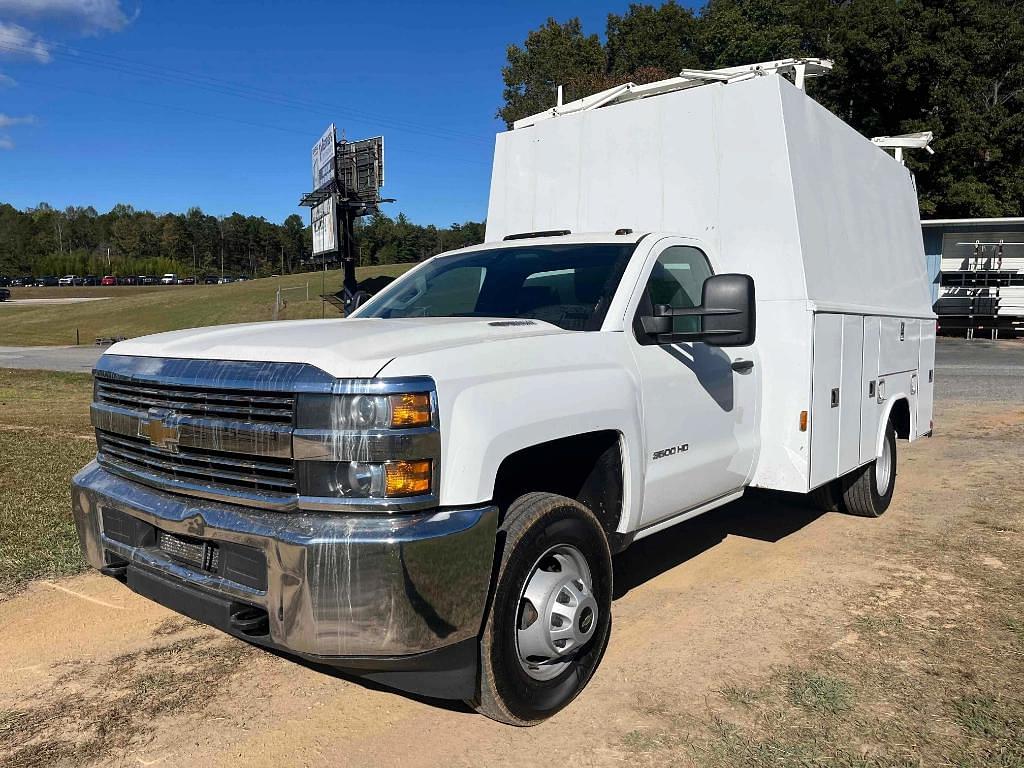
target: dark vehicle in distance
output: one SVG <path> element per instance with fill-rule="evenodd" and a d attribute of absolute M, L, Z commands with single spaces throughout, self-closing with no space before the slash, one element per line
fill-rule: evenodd
<path fill-rule="evenodd" d="M 203 285 L 214 285 L 218 284 L 219 280 L 218 276 L 209 275 L 203 278 Z"/>
<path fill-rule="evenodd" d="M 5 287 L 0 287 L 0 302 L 10 299 L 11 294 L 9 289 Z"/>
<path fill-rule="evenodd" d="M 43 276 L 36 279 L 34 283 L 35 287 L 58 287 L 59 282 L 56 276 Z"/>
<path fill-rule="evenodd" d="M 95 287 L 100 285 L 100 278 L 95 275 L 86 275 L 82 280 L 82 286 Z"/>
<path fill-rule="evenodd" d="M 6 276 L 0 276 L 0 288 L 7 288 L 10 284 L 10 279 Z"/>
<path fill-rule="evenodd" d="M 157 283 L 157 279 L 155 277 L 146 275 L 138 276 L 138 285 L 153 285 Z"/>
<path fill-rule="evenodd" d="M 28 287 L 32 285 L 32 277 L 15 277 L 10 282 L 10 287 Z"/>

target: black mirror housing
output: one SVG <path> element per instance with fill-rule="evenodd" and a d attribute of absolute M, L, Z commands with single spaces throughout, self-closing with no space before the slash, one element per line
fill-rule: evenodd
<path fill-rule="evenodd" d="M 707 313 L 702 315 L 702 329 L 703 341 L 711 346 L 726 347 L 748 346 L 754 342 L 756 335 L 755 289 L 753 278 L 744 274 L 723 274 L 712 276 L 705 281 L 702 293 L 702 308 Z"/>
<path fill-rule="evenodd" d="M 667 305 L 655 305 L 653 316 L 641 317 L 641 324 L 645 333 L 660 344 L 670 344 L 685 341 L 701 341 L 711 346 L 722 347 L 747 346 L 753 343 L 756 335 L 756 317 L 754 281 L 748 274 L 723 274 L 709 277 L 704 283 L 702 290 L 702 302 L 699 307 L 687 308 L 674 308 Z M 701 331 L 689 333 L 672 333 L 672 317 L 697 316 L 701 318 Z"/>

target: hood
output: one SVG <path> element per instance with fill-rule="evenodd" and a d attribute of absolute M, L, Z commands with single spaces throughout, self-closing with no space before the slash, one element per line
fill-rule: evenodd
<path fill-rule="evenodd" d="M 216 326 L 163 333 L 120 342 L 109 348 L 106 354 L 190 359 L 308 363 L 336 377 L 368 378 L 375 376 L 389 361 L 403 356 L 508 339 L 567 333 L 571 332 L 542 321 L 513 321 L 473 318 L 415 318 L 397 319 L 354 318 L 346 319 L 284 321 Z"/>

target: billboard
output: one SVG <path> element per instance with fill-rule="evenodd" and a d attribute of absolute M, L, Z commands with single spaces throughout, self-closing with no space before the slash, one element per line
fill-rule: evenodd
<path fill-rule="evenodd" d="M 311 222 L 313 238 L 313 256 L 338 251 L 338 240 L 336 208 L 334 195 L 330 195 L 321 203 L 311 208 Z"/>
<path fill-rule="evenodd" d="M 348 198 L 367 201 L 374 201 L 378 199 L 378 190 L 384 183 L 384 144 L 382 136 L 338 144 L 338 166 L 337 170 L 339 184 Z"/>
<path fill-rule="evenodd" d="M 318 190 L 332 183 L 336 180 L 335 149 L 336 145 L 336 125 L 332 123 L 312 148 L 312 162 L 313 190 Z"/>

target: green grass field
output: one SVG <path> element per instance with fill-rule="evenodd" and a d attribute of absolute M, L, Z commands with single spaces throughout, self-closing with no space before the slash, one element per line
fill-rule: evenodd
<path fill-rule="evenodd" d="M 77 304 L 26 306 L 0 304 L 0 345 L 63 345 L 75 343 L 76 332 L 83 343 L 91 344 L 96 337 L 133 337 L 170 330 L 230 323 L 272 320 L 277 288 L 290 289 L 281 294 L 286 304 L 278 319 L 299 319 L 340 316 L 338 310 L 321 302 L 322 284 L 329 294 L 339 290 L 341 279 L 339 270 L 325 273 L 308 273 L 223 285 L 204 286 L 37 289 L 16 289 L 12 298 L 44 298 L 80 296 L 110 296 L 104 300 Z M 380 275 L 397 276 L 408 270 L 412 264 L 359 268 L 357 275 L 360 280 Z"/>
<path fill-rule="evenodd" d="M 30 579 L 63 576 L 79 571 L 84 565 L 80 554 L 71 511 L 70 478 L 95 455 L 95 441 L 89 421 L 89 403 L 92 395 L 91 378 L 88 374 L 72 374 L 0 369 L 0 600 L 8 596 Z"/>

